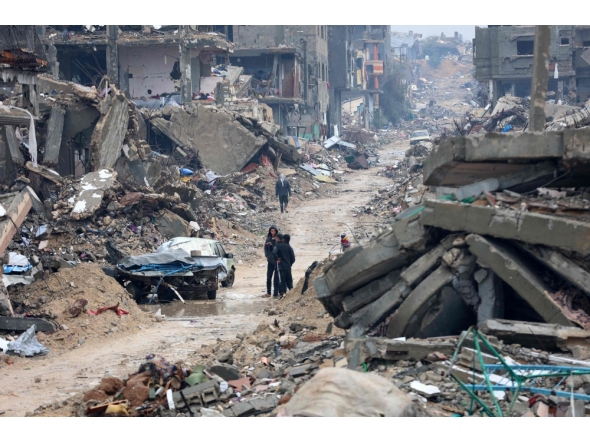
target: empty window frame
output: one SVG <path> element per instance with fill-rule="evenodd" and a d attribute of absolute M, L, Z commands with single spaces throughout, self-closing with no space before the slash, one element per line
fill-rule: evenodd
<path fill-rule="evenodd" d="M 517 55 L 533 55 L 534 53 L 534 43 L 533 39 L 528 41 L 517 41 Z"/>

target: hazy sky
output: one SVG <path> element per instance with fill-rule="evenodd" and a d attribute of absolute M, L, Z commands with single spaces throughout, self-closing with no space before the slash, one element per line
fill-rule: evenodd
<path fill-rule="evenodd" d="M 442 31 L 448 36 L 452 36 L 455 31 L 463 35 L 463 39 L 473 39 L 475 36 L 475 25 L 470 26 L 466 25 L 392 25 L 391 27 L 392 31 L 404 32 L 413 31 L 414 33 L 423 34 L 423 38 L 432 35 L 440 35 Z"/>

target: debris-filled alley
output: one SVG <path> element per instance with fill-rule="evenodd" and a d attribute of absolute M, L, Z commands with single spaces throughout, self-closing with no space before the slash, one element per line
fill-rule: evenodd
<path fill-rule="evenodd" d="M 590 203 L 586 146 L 590 141 L 589 103 L 582 94 L 564 99 L 548 79 L 546 43 L 564 30 L 550 26 L 521 27 L 536 37 L 530 90 L 502 88 L 482 75 L 472 47 L 461 35 L 431 39 L 429 47 L 415 34 L 393 36 L 388 26 L 0 26 L 0 260 L 0 415 L 47 417 L 233 417 L 354 416 L 455 417 L 489 416 L 582 417 L 590 413 Z M 402 94 L 403 118 L 388 116 L 390 83 L 407 86 Z M 352 84 L 341 77 L 339 56 L 356 69 Z M 586 31 L 574 26 L 572 42 Z"/>

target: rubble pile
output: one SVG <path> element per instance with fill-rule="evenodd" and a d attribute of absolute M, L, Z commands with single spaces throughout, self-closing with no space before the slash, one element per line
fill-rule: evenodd
<path fill-rule="evenodd" d="M 43 280 L 36 281 L 26 286 L 11 286 L 10 298 L 15 317 L 1 318 L 0 324 L 2 330 L 6 331 L 8 340 L 12 340 L 33 323 L 26 323 L 30 319 L 35 321 L 38 340 L 54 354 L 58 355 L 75 348 L 91 345 L 96 342 L 104 340 L 105 336 L 122 337 L 149 325 L 151 321 L 149 315 L 141 311 L 123 287 L 114 279 L 106 275 L 97 264 L 80 264 L 77 268 L 64 268 L 58 273 L 49 275 Z M 19 356 L 2 354 L 1 368 L 4 364 L 13 364 L 20 360 Z M 104 306 L 111 309 L 99 312 Z"/>
<path fill-rule="evenodd" d="M 472 325 L 486 328 L 509 342 L 529 344 L 544 351 L 556 349 L 533 339 L 546 334 L 565 338 L 558 350 L 570 352 L 576 367 L 587 367 L 590 353 L 586 342 L 566 341 L 568 337 L 587 337 L 590 329 L 590 306 L 587 301 L 590 265 L 587 260 L 588 202 L 585 190 L 587 162 L 582 150 L 589 131 L 583 129 L 543 134 L 523 133 L 500 135 L 489 134 L 447 139 L 435 146 L 423 163 L 424 185 L 435 186 L 439 199 L 429 199 L 396 215 L 391 226 L 374 239 L 363 242 L 327 264 L 314 282 L 317 298 L 333 318 L 335 326 L 348 330 L 346 342 L 352 344 L 364 335 L 375 337 L 375 345 L 368 347 L 369 356 L 382 356 L 384 338 L 432 338 L 458 335 Z M 353 369 L 365 361 L 353 350 Z M 490 328 L 490 323 L 511 319 L 507 326 Z M 558 404 L 553 401 L 547 402 L 551 410 Z M 552 333 L 541 333 L 545 324 Z M 581 401 L 590 402 L 579 391 Z M 525 322 L 541 323 L 528 327 Z M 552 381 L 540 384 L 548 388 Z"/>

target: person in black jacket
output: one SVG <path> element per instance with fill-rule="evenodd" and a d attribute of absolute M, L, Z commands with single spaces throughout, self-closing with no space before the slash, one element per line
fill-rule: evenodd
<path fill-rule="evenodd" d="M 276 244 L 278 232 L 278 227 L 275 225 L 271 225 L 266 238 L 264 248 L 264 253 L 267 260 L 267 280 L 266 278 L 267 293 L 263 297 L 267 298 L 271 296 L 271 284 L 274 284 L 274 290 L 273 295 L 278 297 L 279 289 L 278 281 L 279 277 L 276 261 L 273 255 L 273 250 Z"/>
<path fill-rule="evenodd" d="M 291 187 L 289 182 L 285 178 L 284 174 L 280 174 L 279 180 L 277 180 L 276 185 L 276 194 L 279 198 L 281 213 L 284 211 L 288 213 L 287 207 L 288 207 L 289 196 L 291 195 Z"/>
<path fill-rule="evenodd" d="M 293 248 L 290 244 L 290 240 L 291 238 L 289 234 L 284 234 L 283 237 L 284 242 L 289 246 L 290 252 L 291 268 L 295 262 L 295 254 Z M 285 278 L 285 282 L 286 286 L 290 291 L 293 287 L 293 280 L 291 270 L 290 268 L 287 273 L 286 271 Z"/>
<path fill-rule="evenodd" d="M 278 266 L 279 272 L 279 294 L 281 298 L 286 294 L 287 290 L 286 281 L 286 275 L 291 273 L 291 253 L 289 245 L 284 242 L 283 235 L 279 233 L 277 236 L 277 242 L 273 250 L 273 255 L 275 259 Z"/>

